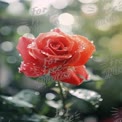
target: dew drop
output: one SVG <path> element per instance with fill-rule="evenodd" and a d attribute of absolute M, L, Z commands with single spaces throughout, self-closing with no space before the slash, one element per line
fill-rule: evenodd
<path fill-rule="evenodd" d="M 14 99 L 11 97 L 6 98 L 9 100 L 10 100 Z"/>
<path fill-rule="evenodd" d="M 101 99 L 100 97 L 99 101 L 103 101 L 102 97 Z"/>
<path fill-rule="evenodd" d="M 89 57 L 92 59 L 93 57 L 94 56 Z"/>
<path fill-rule="evenodd" d="M 46 54 L 46 52 L 42 51 L 41 52 L 42 54 Z"/>
<path fill-rule="evenodd" d="M 32 42 L 31 46 L 34 46 L 35 44 L 36 43 Z"/>
<path fill-rule="evenodd" d="M 72 56 L 73 55 L 69 55 L 68 58 L 71 58 Z"/>
<path fill-rule="evenodd" d="M 51 93 L 48 93 L 47 92 L 46 97 L 48 100 L 52 100 L 56 97 L 55 94 Z"/>
<path fill-rule="evenodd" d="M 100 107 L 98 106 L 100 105 L 95 105 L 96 108 Z"/>
<path fill-rule="evenodd" d="M 91 43 L 94 43 L 94 41 L 91 41 Z"/>
<path fill-rule="evenodd" d="M 55 86 L 58 86 L 58 83 L 55 83 Z"/>
<path fill-rule="evenodd" d="M 60 111 L 59 114 L 61 117 L 64 113 L 64 111 Z"/>
<path fill-rule="evenodd" d="M 18 55 L 21 56 L 21 54 Z"/>
<path fill-rule="evenodd" d="M 74 94 L 74 90 L 70 90 L 71 95 L 73 92 Z"/>
<path fill-rule="evenodd" d="M 39 95 L 39 92 L 35 92 L 35 95 Z"/>

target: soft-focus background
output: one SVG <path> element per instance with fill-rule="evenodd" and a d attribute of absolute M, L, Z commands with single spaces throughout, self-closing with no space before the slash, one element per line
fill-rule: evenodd
<path fill-rule="evenodd" d="M 96 122 L 122 122 L 122 0 L 31 0 L 0 0 L 0 122 L 29 122 Z M 18 42 L 18 38 L 23 35 L 31 38 L 35 37 L 40 33 L 49 31 L 56 27 L 60 28 L 63 31 L 70 34 L 78 34 L 83 35 L 87 37 L 92 41 L 93 40 L 97 50 L 94 55 L 86 65 L 91 77 L 90 81 L 86 81 L 81 85 L 77 87 L 66 84 L 64 84 L 64 91 L 66 95 L 67 117 L 64 117 L 63 120 L 60 119 L 61 111 L 58 110 L 62 107 L 58 88 L 55 82 L 50 81 L 50 78 L 46 77 L 35 79 L 31 79 L 26 77 L 22 74 L 18 73 L 18 68 L 21 61 L 21 57 L 16 50 L 16 46 Z M 67 88 L 71 90 L 67 91 Z"/>

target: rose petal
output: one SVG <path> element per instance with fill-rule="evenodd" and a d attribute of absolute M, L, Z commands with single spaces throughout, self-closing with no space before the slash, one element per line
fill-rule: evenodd
<path fill-rule="evenodd" d="M 77 67 L 67 68 L 69 69 L 65 68 L 61 69 L 63 70 L 57 71 L 55 73 L 55 71 L 51 73 L 51 77 L 52 76 L 54 80 L 60 81 L 68 83 L 75 85 L 80 85 L 83 81 L 84 79 L 88 79 L 88 75 L 86 71 L 85 66 L 81 66 Z"/>
<path fill-rule="evenodd" d="M 86 70 L 86 69 L 85 65 L 81 65 L 83 66 L 76 66 L 75 68 L 75 72 L 78 77 L 82 80 L 88 80 L 89 76 Z"/>
<path fill-rule="evenodd" d="M 63 34 L 63 33 L 59 28 L 55 28 L 52 30 L 51 31 Z"/>
<path fill-rule="evenodd" d="M 24 37 L 21 37 L 19 40 L 19 42 L 17 46 L 17 49 L 20 53 L 23 59 L 23 63 L 22 61 L 20 68 L 19 67 L 19 71 L 24 73 L 26 76 L 33 77 L 37 77 L 44 74 L 43 69 L 42 71 L 43 67 L 40 66 L 42 66 L 38 60 L 33 57 L 29 54 L 29 48 L 28 50 L 29 43 L 30 45 L 33 41 L 32 39 Z"/>
<path fill-rule="evenodd" d="M 61 41 L 62 40 L 59 41 L 58 40 L 50 42 L 49 48 L 53 50 L 56 54 L 57 55 L 63 55 L 68 53 L 68 47 L 65 46 Z M 57 41 L 57 42 L 56 43 L 56 41 Z"/>
<path fill-rule="evenodd" d="M 55 32 L 46 32 L 48 33 L 43 33 L 39 35 L 36 39 L 37 46 L 39 49 L 43 49 L 44 47 L 48 47 L 49 45 L 50 40 L 55 40 L 55 39 L 63 37 L 64 38 L 63 36 Z M 65 41 L 65 43 L 66 43 L 66 42 Z"/>
<path fill-rule="evenodd" d="M 45 52 L 41 51 L 37 48 L 29 48 L 29 54 L 33 56 L 35 59 L 39 61 L 40 66 L 48 68 L 52 68 L 56 66 L 63 65 L 65 61 L 64 59 L 67 59 L 71 57 L 71 55 L 63 56 L 51 55 Z"/>
<path fill-rule="evenodd" d="M 70 59 L 72 60 L 69 60 L 68 64 L 72 66 L 76 66 L 83 65 L 87 62 L 92 55 L 95 50 L 95 46 L 86 38 L 82 36 L 76 35 L 72 37 L 76 40 L 77 40 L 78 44 L 79 42 L 79 46 L 78 50 L 74 56 L 75 57 Z M 78 58 L 76 58 L 77 55 Z"/>
<path fill-rule="evenodd" d="M 51 32 L 49 33 L 47 33 L 47 35 L 42 34 L 37 37 L 36 42 L 38 49 L 42 50 L 46 52 L 47 52 L 47 49 L 49 50 L 48 53 L 51 55 L 61 55 L 62 53 L 62 51 L 63 50 L 64 51 L 65 51 L 67 50 L 65 49 L 70 47 L 71 43 L 68 39 L 67 41 L 66 38 L 59 34 L 52 32 Z M 50 47 L 53 43 L 59 43 L 62 48 L 63 49 L 62 50 L 57 50 L 52 47 Z M 52 33 L 52 35 L 50 34 L 51 33 Z M 48 49 L 50 48 L 50 50 Z M 66 49 L 68 50 L 70 49 Z M 66 54 L 65 52 L 64 54 Z"/>
<path fill-rule="evenodd" d="M 40 48 L 41 53 L 46 56 L 52 58 L 56 58 L 56 56 L 59 60 L 63 60 L 67 59 L 66 60 L 72 57 L 72 54 L 78 49 L 78 45 L 77 41 L 74 41 L 71 36 L 67 35 L 69 34 L 64 34 L 64 33 L 60 31 L 60 32 L 59 34 L 56 30 L 55 32 L 49 32 L 44 34 L 40 34 L 35 41 L 36 41 L 37 47 L 39 50 Z M 50 44 L 53 42 L 59 42 L 63 44 L 64 47 L 65 48 L 60 51 L 50 47 Z"/>
<path fill-rule="evenodd" d="M 28 52 L 28 48 L 27 48 L 29 44 L 31 44 L 33 40 L 33 39 L 28 38 L 24 37 L 21 37 L 19 40 L 19 42 L 17 46 L 17 49 L 21 55 L 24 61 L 26 62 L 30 61 L 28 62 L 33 61 L 35 61 L 35 59 L 31 56 L 30 55 Z"/>
<path fill-rule="evenodd" d="M 52 55 L 47 52 L 49 51 L 48 48 L 46 52 L 42 50 L 39 50 L 36 46 L 36 44 L 31 45 L 31 43 L 28 47 L 29 51 L 28 49 L 30 55 L 36 60 L 38 60 L 41 66 L 44 67 L 48 68 L 52 68 L 56 66 L 58 66 L 62 64 L 63 65 L 65 60 L 63 59 L 67 59 L 71 57 L 71 55 L 65 55 L 67 56 L 63 55 L 65 56 L 61 55 L 63 56 Z"/>
<path fill-rule="evenodd" d="M 66 34 L 59 29 L 57 28 L 53 29 L 53 32 L 56 32 L 64 37 L 65 37 L 66 41 L 67 39 L 70 44 L 68 47 L 69 54 L 70 53 L 74 53 L 74 50 L 75 52 L 78 48 L 78 45 L 77 40 L 74 40 L 73 36 L 71 36 L 67 34 Z M 64 41 L 63 43 L 65 43 Z"/>
<path fill-rule="evenodd" d="M 20 74 L 22 71 L 26 76 L 31 77 L 38 77 L 43 75 L 47 73 L 40 65 L 32 62 L 29 62 L 27 63 L 23 61 L 21 64 L 20 68 L 19 69 Z"/>
<path fill-rule="evenodd" d="M 28 46 L 28 52 L 33 58 L 37 60 L 37 58 L 42 65 L 43 65 L 43 62 L 46 57 L 45 58 L 45 54 L 44 56 L 39 49 L 38 49 L 36 44 L 35 41 L 29 45 Z"/>
<path fill-rule="evenodd" d="M 73 56 L 71 54 L 63 55 L 51 55 L 43 51 L 41 51 L 41 53 L 49 58 L 54 58 L 58 60 L 65 60 L 71 58 Z"/>
<path fill-rule="evenodd" d="M 93 44 L 86 38 L 82 36 L 77 36 L 77 38 L 79 38 L 81 40 L 80 43 L 81 46 L 79 50 L 80 50 L 80 57 L 79 62 L 76 62 L 80 64 L 84 64 L 89 60 L 89 58 L 92 56 L 93 52 L 95 52 L 95 48 L 94 44 Z M 83 45 L 83 46 L 82 47 L 82 45 Z M 81 62 L 82 60 L 82 63 Z"/>

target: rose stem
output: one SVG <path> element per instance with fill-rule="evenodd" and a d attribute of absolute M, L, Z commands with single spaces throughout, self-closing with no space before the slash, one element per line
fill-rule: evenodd
<path fill-rule="evenodd" d="M 66 111 L 65 100 L 62 87 L 59 81 L 58 80 L 58 84 L 60 91 L 60 95 L 62 100 L 64 112 L 63 116 L 64 115 Z"/>

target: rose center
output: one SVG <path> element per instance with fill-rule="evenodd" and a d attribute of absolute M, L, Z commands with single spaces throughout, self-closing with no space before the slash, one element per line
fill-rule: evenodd
<path fill-rule="evenodd" d="M 57 50 L 62 50 L 62 46 L 58 43 L 53 43 L 52 42 L 51 47 Z"/>

